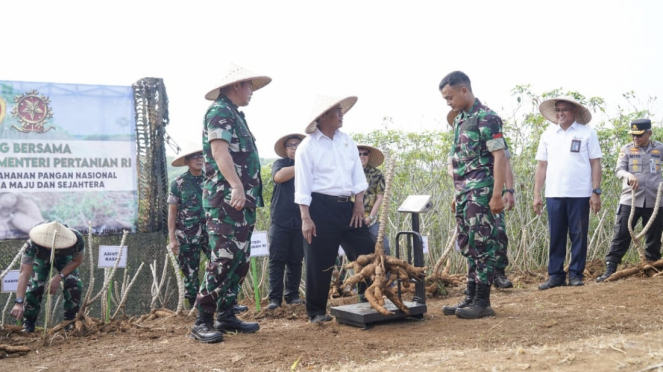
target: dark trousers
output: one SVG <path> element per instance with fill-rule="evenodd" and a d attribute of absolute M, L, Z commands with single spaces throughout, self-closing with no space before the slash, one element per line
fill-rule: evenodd
<path fill-rule="evenodd" d="M 619 204 L 616 221 L 614 228 L 614 233 L 609 252 L 606 257 L 606 261 L 613 262 L 620 264 L 629 247 L 631 238 L 628 228 L 628 221 L 631 210 L 631 206 L 623 205 Z M 661 237 L 663 230 L 663 225 L 662 208 L 660 208 L 655 220 L 645 235 L 645 255 L 648 260 L 655 261 L 661 259 Z M 634 216 L 631 227 L 633 229 L 641 217 L 642 219 L 642 225 L 645 226 L 649 221 L 654 210 L 653 208 L 641 208 L 635 207 Z"/>
<path fill-rule="evenodd" d="M 312 237 L 311 245 L 304 239 L 304 248 L 306 272 L 306 306 L 309 317 L 326 314 L 326 309 L 329 292 L 331 277 L 340 244 L 342 244 L 349 260 L 354 262 L 359 255 L 374 253 L 375 242 L 365 225 L 359 228 L 355 228 L 350 226 L 354 202 L 338 202 L 336 198 L 314 193 L 309 211 L 316 228 L 316 236 Z"/>
<path fill-rule="evenodd" d="M 546 198 L 546 204 L 548 213 L 550 236 L 550 246 L 548 272 L 550 277 L 565 278 L 564 265 L 566 254 L 567 233 L 571 241 L 571 261 L 569 267 L 569 277 L 576 277 L 583 278 L 586 261 L 588 238 L 589 210 L 589 197 L 584 198 Z"/>
<path fill-rule="evenodd" d="M 303 253 L 303 237 L 301 228 L 285 228 L 272 223 L 269 230 L 269 242 L 270 246 L 269 257 L 269 282 L 270 286 L 269 299 L 274 300 L 280 303 L 284 294 L 284 269 L 285 271 L 285 298 L 287 302 L 291 301 L 299 297 L 299 285 L 301 280 Z"/>

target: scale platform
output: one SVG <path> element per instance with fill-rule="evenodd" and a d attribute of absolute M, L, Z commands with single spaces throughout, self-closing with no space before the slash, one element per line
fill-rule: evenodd
<path fill-rule="evenodd" d="M 335 317 L 337 322 L 343 324 L 364 328 L 368 328 L 369 324 L 405 318 L 410 317 L 419 319 L 423 319 L 423 315 L 427 310 L 427 305 L 416 302 L 404 301 L 409 310 L 409 314 L 405 314 L 400 310 L 389 300 L 385 300 L 385 308 L 394 313 L 390 315 L 383 315 L 372 308 L 368 302 L 332 307 L 330 309 L 330 314 Z"/>

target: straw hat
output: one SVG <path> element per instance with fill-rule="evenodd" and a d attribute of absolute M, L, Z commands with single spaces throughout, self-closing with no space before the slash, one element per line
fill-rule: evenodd
<path fill-rule="evenodd" d="M 557 117 L 555 110 L 555 106 L 557 102 L 562 101 L 574 104 L 577 108 L 577 112 L 576 114 L 575 121 L 580 124 L 588 124 L 591 120 L 592 116 L 589 110 L 584 106 L 572 98 L 568 97 L 558 97 L 550 99 L 544 101 L 540 104 L 539 109 L 540 113 L 549 121 L 555 124 L 558 124 Z"/>
<path fill-rule="evenodd" d="M 447 121 L 449 125 L 453 127 L 453 125 L 455 118 L 459 113 L 460 112 L 456 111 L 450 110 L 448 114 L 447 115 Z"/>
<path fill-rule="evenodd" d="M 187 151 L 183 151 L 183 152 L 180 156 L 173 160 L 174 161 L 170 164 L 174 167 L 178 167 L 187 166 L 185 158 L 188 156 L 198 153 L 202 153 L 202 149 L 200 148 L 194 149 L 196 150 L 187 149 Z"/>
<path fill-rule="evenodd" d="M 322 96 L 317 96 L 311 112 L 311 118 L 305 130 L 307 134 L 313 133 L 315 130 L 317 125 L 316 120 L 326 112 L 337 105 L 341 104 L 342 112 L 344 115 L 352 108 L 357 101 L 357 96 L 351 96 L 344 98 L 338 97 Z"/>
<path fill-rule="evenodd" d="M 41 224 L 32 228 L 29 233 L 29 236 L 33 243 L 43 247 L 49 249 L 54 245 L 54 249 L 63 249 L 72 247 L 76 243 L 77 239 L 76 235 L 68 228 L 56 221 Z M 56 230 L 55 241 L 53 244 L 53 237 Z"/>
<path fill-rule="evenodd" d="M 297 133 L 293 133 L 284 136 L 277 140 L 274 146 L 274 150 L 276 154 L 282 158 L 286 158 L 288 157 L 287 152 L 285 146 L 286 141 L 293 138 L 299 138 L 297 139 L 303 140 L 306 136 L 302 134 Z"/>
<path fill-rule="evenodd" d="M 370 153 L 369 154 L 368 165 L 372 166 L 373 167 L 377 167 L 381 165 L 384 161 L 384 156 L 383 152 L 376 148 L 368 145 L 362 144 L 358 144 L 357 147 L 359 149 L 368 149 Z"/>
<path fill-rule="evenodd" d="M 256 91 L 270 83 L 272 79 L 270 77 L 259 75 L 234 64 L 230 64 L 230 65 L 221 81 L 217 87 L 206 94 L 205 97 L 208 100 L 215 101 L 218 97 L 221 89 L 239 82 L 251 80 L 253 84 L 252 91 Z"/>

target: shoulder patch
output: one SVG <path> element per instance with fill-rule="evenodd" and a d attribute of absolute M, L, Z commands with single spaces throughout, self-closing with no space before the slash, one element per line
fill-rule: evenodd
<path fill-rule="evenodd" d="M 625 156 L 625 152 L 624 151 L 620 151 L 619 156 L 619 158 L 623 158 Z"/>

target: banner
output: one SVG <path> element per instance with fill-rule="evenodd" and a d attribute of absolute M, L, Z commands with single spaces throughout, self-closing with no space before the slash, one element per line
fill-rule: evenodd
<path fill-rule="evenodd" d="M 31 227 L 40 222 L 56 220 L 78 230 L 85 235 L 90 220 L 94 234 L 118 234 L 125 230 L 135 231 L 138 204 L 134 101 L 131 87 L 0 81 L 0 239 L 26 239 Z"/>

